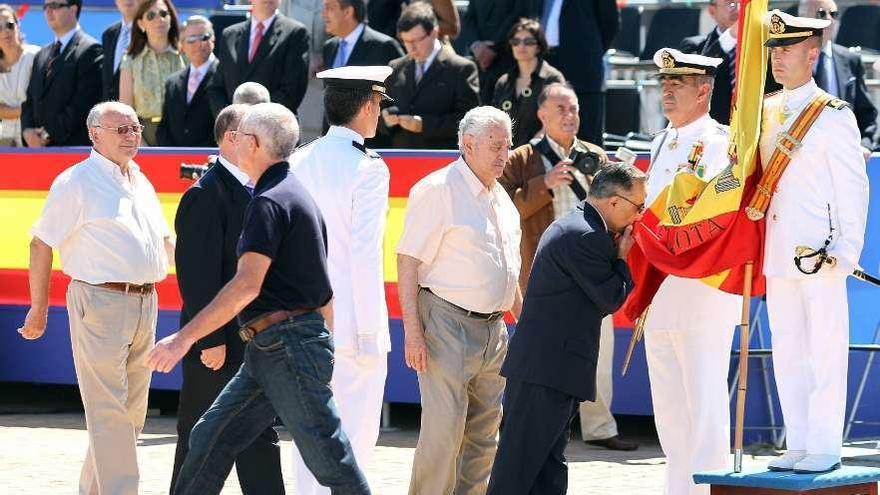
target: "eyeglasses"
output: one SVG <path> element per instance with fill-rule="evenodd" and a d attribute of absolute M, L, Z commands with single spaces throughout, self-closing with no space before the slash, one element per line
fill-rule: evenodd
<path fill-rule="evenodd" d="M 527 46 L 538 46 L 538 41 L 534 38 L 528 37 L 530 38 L 518 38 L 514 37 L 509 40 L 509 44 L 514 47 L 521 45 Z"/>
<path fill-rule="evenodd" d="M 163 19 L 169 16 L 169 11 L 167 10 L 161 9 L 157 11 L 156 10 L 152 10 L 146 13 L 145 17 L 147 21 L 153 21 L 157 16 L 163 18 Z"/>
<path fill-rule="evenodd" d="M 101 128 L 107 130 L 115 130 L 118 135 L 126 135 L 134 133 L 140 134 L 144 131 L 144 126 L 139 124 L 131 124 L 127 125 L 121 125 L 117 127 L 110 127 L 99 125 L 93 127 Z"/>
<path fill-rule="evenodd" d="M 259 140 L 256 134 L 239 131 L 235 130 L 237 131 L 232 131 L 233 135 L 233 138 L 236 139 L 240 136 L 248 136 L 253 137 L 256 145 L 256 147 L 260 147 Z"/>
<path fill-rule="evenodd" d="M 836 10 L 826 10 L 822 8 L 818 8 L 816 14 L 815 18 L 820 19 L 837 19 L 840 13 Z"/>
<path fill-rule="evenodd" d="M 622 195 L 616 194 L 613 196 L 623 199 L 635 207 L 640 214 L 644 212 L 646 208 L 645 203 L 638 204 L 634 202 L 628 198 Z"/>
<path fill-rule="evenodd" d="M 42 8 L 44 11 L 49 10 L 57 10 L 63 8 L 67 8 L 73 5 L 70 3 L 65 3 L 53 1 L 49 2 L 43 4 Z"/>
<path fill-rule="evenodd" d="M 188 36 L 184 39 L 185 43 L 190 44 L 207 41 L 212 38 L 211 34 L 206 33 L 201 35 L 194 35 Z"/>
<path fill-rule="evenodd" d="M 16 23 L 12 21 L 8 21 L 6 22 L 0 23 L 0 31 L 8 30 L 9 31 L 14 31 L 16 27 Z"/>

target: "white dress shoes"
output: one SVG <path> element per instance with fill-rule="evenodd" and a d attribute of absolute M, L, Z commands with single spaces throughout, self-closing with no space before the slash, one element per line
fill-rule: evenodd
<path fill-rule="evenodd" d="M 783 455 L 774 459 L 768 463 L 768 469 L 772 471 L 790 471 L 794 469 L 795 464 L 807 457 L 808 457 L 805 450 L 790 450 Z"/>
<path fill-rule="evenodd" d="M 793 469 L 794 473 L 816 473 L 827 472 L 841 468 L 841 460 L 839 456 L 829 455 L 814 454 L 805 456 L 803 459 L 794 464 Z"/>

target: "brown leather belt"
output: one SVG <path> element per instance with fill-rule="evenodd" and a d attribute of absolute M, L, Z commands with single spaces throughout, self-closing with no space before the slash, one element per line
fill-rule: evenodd
<path fill-rule="evenodd" d="M 98 284 L 90 284 L 86 282 L 82 282 L 95 287 L 104 288 L 128 294 L 135 294 L 144 295 L 151 294 L 155 288 L 155 284 L 151 283 L 141 285 L 121 282 L 109 282 Z"/>
<path fill-rule="evenodd" d="M 294 310 L 281 310 L 261 315 L 244 324 L 239 330 L 239 336 L 245 342 L 249 342 L 255 335 L 272 326 L 283 321 L 315 311 L 315 309 L 298 308 Z"/>

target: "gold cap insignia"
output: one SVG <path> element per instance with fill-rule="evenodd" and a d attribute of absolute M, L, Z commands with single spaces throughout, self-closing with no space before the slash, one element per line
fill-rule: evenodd
<path fill-rule="evenodd" d="M 671 69 L 675 67 L 675 59 L 668 51 L 664 51 L 661 56 L 662 62 L 662 68 L 667 69 Z"/>
<path fill-rule="evenodd" d="M 770 34 L 778 35 L 784 33 L 786 28 L 786 25 L 778 15 L 772 15 L 770 21 L 770 28 L 769 30 Z"/>

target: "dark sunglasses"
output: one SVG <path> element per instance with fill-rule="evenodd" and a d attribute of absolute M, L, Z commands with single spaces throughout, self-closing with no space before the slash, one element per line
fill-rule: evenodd
<path fill-rule="evenodd" d="M 826 10 L 822 8 L 818 8 L 816 14 L 815 18 L 820 19 L 837 19 L 840 13 L 836 10 Z"/>
<path fill-rule="evenodd" d="M 206 33 L 201 35 L 194 35 L 188 36 L 184 39 L 185 43 L 190 44 L 207 41 L 211 39 L 212 37 L 210 34 Z"/>
<path fill-rule="evenodd" d="M 613 196 L 623 199 L 629 203 L 637 209 L 638 213 L 642 213 L 645 211 L 646 207 L 645 203 L 638 204 L 634 202 L 628 198 L 622 195 L 616 194 Z"/>
<path fill-rule="evenodd" d="M 157 17 L 165 18 L 169 16 L 169 10 L 160 9 L 162 10 L 154 11 L 152 10 L 146 13 L 145 18 L 149 21 L 153 21 Z"/>
<path fill-rule="evenodd" d="M 144 126 L 139 124 L 131 124 L 129 125 L 123 125 L 116 127 L 108 127 L 99 125 L 95 126 L 106 130 L 115 130 L 118 135 L 127 135 L 132 133 L 141 134 L 144 129 Z"/>
<path fill-rule="evenodd" d="M 538 41 L 534 38 L 511 38 L 508 43 L 512 46 L 518 46 L 521 44 L 525 46 L 538 46 Z"/>
<path fill-rule="evenodd" d="M 10 31 L 14 31 L 16 27 L 16 23 L 12 21 L 8 21 L 6 22 L 0 23 L 0 31 L 8 30 Z"/>
<path fill-rule="evenodd" d="M 53 1 L 49 2 L 43 4 L 42 8 L 44 11 L 49 10 L 55 10 L 69 7 L 73 4 L 69 3 L 57 2 Z"/>

